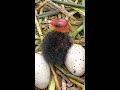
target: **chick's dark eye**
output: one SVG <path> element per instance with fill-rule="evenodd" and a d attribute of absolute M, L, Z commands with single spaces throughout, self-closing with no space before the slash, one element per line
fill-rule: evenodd
<path fill-rule="evenodd" d="M 61 26 L 60 22 L 56 22 L 55 25 L 55 26 L 60 27 L 61 27 Z"/>

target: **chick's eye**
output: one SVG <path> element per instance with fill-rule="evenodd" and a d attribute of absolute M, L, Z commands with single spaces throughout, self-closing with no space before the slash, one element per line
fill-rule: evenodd
<path fill-rule="evenodd" d="M 56 21 L 55 26 L 60 27 L 61 27 L 61 23 L 59 22 L 57 22 Z"/>

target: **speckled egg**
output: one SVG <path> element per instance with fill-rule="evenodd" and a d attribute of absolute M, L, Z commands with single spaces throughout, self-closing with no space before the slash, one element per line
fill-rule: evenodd
<path fill-rule="evenodd" d="M 66 59 L 65 64 L 67 68 L 73 75 L 78 76 L 82 76 L 85 72 L 85 50 L 82 46 L 77 44 L 73 44 L 68 51 Z"/>
<path fill-rule="evenodd" d="M 49 84 L 50 80 L 50 68 L 48 64 L 43 57 L 41 52 L 37 53 L 35 53 L 35 86 L 41 89 L 45 89 Z"/>

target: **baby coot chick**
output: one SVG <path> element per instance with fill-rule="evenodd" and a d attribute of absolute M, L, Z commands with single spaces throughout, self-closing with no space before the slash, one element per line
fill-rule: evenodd
<path fill-rule="evenodd" d="M 54 31 L 50 32 L 47 33 L 42 42 L 42 47 L 41 45 L 42 51 L 43 56 L 48 63 L 50 63 L 58 65 L 62 65 L 64 62 L 66 58 L 66 55 L 68 50 L 71 46 L 72 45 L 71 38 L 67 33 L 69 32 L 68 24 L 67 20 L 63 19 L 56 19 L 50 22 L 52 23 L 50 23 L 55 29 Z"/>

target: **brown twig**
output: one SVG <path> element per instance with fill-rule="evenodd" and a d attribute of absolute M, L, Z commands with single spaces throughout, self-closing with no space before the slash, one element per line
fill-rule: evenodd
<path fill-rule="evenodd" d="M 66 90 L 66 83 L 64 79 L 62 77 L 62 90 Z"/>
<path fill-rule="evenodd" d="M 83 84 L 84 84 L 84 80 L 82 78 L 74 76 L 75 75 L 71 74 L 63 69 L 62 67 L 56 65 L 54 66 L 62 72 L 62 73 L 71 78 Z"/>
<path fill-rule="evenodd" d="M 45 6 L 44 4 L 44 8 L 48 10 L 49 10 L 48 13 L 49 11 L 54 10 L 54 9 L 50 7 L 50 6 L 46 4 Z"/>
<path fill-rule="evenodd" d="M 44 2 L 39 5 L 36 9 L 37 12 L 39 12 L 42 7 L 47 3 L 47 0 L 44 1 Z"/>
<path fill-rule="evenodd" d="M 76 21 L 77 23 L 77 19 L 67 11 L 59 6 L 53 2 L 49 0 L 47 0 L 48 2 L 49 3 L 53 5 L 64 14 L 69 17 Z"/>
<path fill-rule="evenodd" d="M 35 15 L 37 15 L 37 11 L 35 9 Z"/>
<path fill-rule="evenodd" d="M 76 0 L 75 3 L 76 4 L 77 4 L 79 0 Z"/>
<path fill-rule="evenodd" d="M 60 83 L 59 85 L 58 77 L 56 73 L 53 65 L 51 64 L 50 63 L 50 67 L 54 77 L 56 84 L 57 89 L 60 90 L 61 90 Z"/>
<path fill-rule="evenodd" d="M 56 7 L 49 3 L 47 3 L 45 4 L 54 10 L 56 10 Z"/>
<path fill-rule="evenodd" d="M 70 73 L 67 68 L 63 65 L 63 67 L 62 65 L 63 69 Z"/>
<path fill-rule="evenodd" d="M 35 0 L 35 3 L 39 3 L 41 1 L 39 0 Z"/>
<path fill-rule="evenodd" d="M 63 74 L 58 70 L 57 69 L 56 73 L 66 80 L 69 84 L 70 82 L 70 80 Z"/>
<path fill-rule="evenodd" d="M 42 14 L 36 16 L 39 18 L 44 18 L 50 16 L 55 15 L 61 12 L 58 10 L 50 10 L 52 11 L 45 12 Z M 68 8 L 65 9 L 69 11 L 73 10 L 74 9 Z"/>

